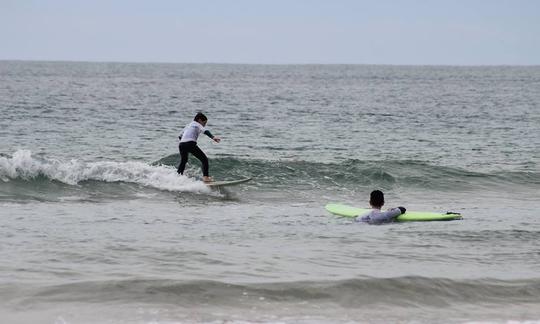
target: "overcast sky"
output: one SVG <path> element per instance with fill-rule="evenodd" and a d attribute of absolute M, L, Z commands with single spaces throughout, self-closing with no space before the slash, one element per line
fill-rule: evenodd
<path fill-rule="evenodd" d="M 291 63 L 327 63 L 445 65 L 540 65 L 540 0 L 300 0 L 84 0 L 0 0 L 0 59 L 145 62 L 248 63 L 286 64 Z"/>

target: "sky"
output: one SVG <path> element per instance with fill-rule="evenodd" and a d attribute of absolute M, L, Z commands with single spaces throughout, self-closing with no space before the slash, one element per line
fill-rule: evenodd
<path fill-rule="evenodd" d="M 384 64 L 407 65 L 540 65 L 540 0 L 277 0 L 40 0 L 0 0 L 0 60 L 29 60 L 135 62 L 210 63 L 281 64 Z"/>

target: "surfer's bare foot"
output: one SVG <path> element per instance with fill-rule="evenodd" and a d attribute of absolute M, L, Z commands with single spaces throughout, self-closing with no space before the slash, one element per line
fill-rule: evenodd
<path fill-rule="evenodd" d="M 208 176 L 203 176 L 203 182 L 213 182 L 213 178 Z"/>

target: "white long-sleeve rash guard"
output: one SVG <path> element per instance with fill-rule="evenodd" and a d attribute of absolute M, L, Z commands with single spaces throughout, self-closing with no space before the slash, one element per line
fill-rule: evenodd
<path fill-rule="evenodd" d="M 197 142 L 198 138 L 198 137 L 202 132 L 211 138 L 215 137 L 205 128 L 205 127 L 196 121 L 192 121 L 191 123 L 186 126 L 183 130 L 182 134 L 178 137 L 180 138 L 180 143 L 191 142 Z"/>
<path fill-rule="evenodd" d="M 384 223 L 393 222 L 397 216 L 401 215 L 401 210 L 398 208 L 391 208 L 386 211 L 382 211 L 379 209 L 374 208 L 366 214 L 364 214 L 357 216 L 356 221 L 361 222 L 365 222 L 371 224 L 379 224 Z"/>

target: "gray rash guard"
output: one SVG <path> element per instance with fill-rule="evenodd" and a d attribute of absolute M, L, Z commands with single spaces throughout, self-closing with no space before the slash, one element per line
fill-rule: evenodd
<path fill-rule="evenodd" d="M 401 210 L 398 208 L 391 208 L 386 211 L 382 211 L 379 209 L 373 208 L 370 212 L 357 216 L 356 221 L 361 222 L 365 222 L 371 224 L 380 224 L 384 223 L 393 222 L 397 216 L 401 215 Z"/>

